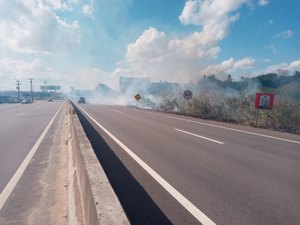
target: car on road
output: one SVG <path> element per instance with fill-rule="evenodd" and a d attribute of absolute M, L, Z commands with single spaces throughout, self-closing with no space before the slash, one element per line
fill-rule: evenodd
<path fill-rule="evenodd" d="M 33 102 L 29 99 L 24 99 L 26 100 L 22 100 L 21 103 L 22 104 L 31 104 Z"/>
<path fill-rule="evenodd" d="M 78 101 L 78 103 L 85 104 L 86 103 L 86 99 L 84 97 L 80 97 Z"/>

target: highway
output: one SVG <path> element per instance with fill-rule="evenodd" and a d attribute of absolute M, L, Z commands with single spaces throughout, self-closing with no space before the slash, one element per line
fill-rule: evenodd
<path fill-rule="evenodd" d="M 79 104 L 79 117 L 99 159 L 132 224 L 252 224 L 262 224 L 266 225 L 283 224 L 300 224 L 300 136 L 296 135 L 224 123 L 215 122 L 182 116 L 119 106 Z"/>
<path fill-rule="evenodd" d="M 36 102 L 38 103 L 24 105 L 18 104 L 0 104 L 0 180 L 0 191 L 2 191 L 22 162 L 39 137 L 46 127 L 49 122 L 63 102 Z"/>
<path fill-rule="evenodd" d="M 66 224 L 66 220 L 65 216 L 67 212 L 66 204 L 67 200 L 67 194 L 65 186 L 67 182 L 67 154 L 65 141 L 67 140 L 67 135 L 65 115 L 63 108 L 64 102 L 60 101 L 50 102 L 39 102 L 37 101 L 33 104 L 24 105 L 18 104 L 14 104 L 10 105 L 6 104 L 0 105 L 0 188 L 1 192 L 0 197 L 0 225 L 19 224 Z"/>

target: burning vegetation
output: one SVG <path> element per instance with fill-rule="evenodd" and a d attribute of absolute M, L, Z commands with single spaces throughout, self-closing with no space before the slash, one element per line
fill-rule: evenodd
<path fill-rule="evenodd" d="M 280 76 L 276 74 L 267 74 L 252 78 L 244 78 L 239 81 L 232 81 L 230 74 L 227 80 L 223 81 L 219 80 L 213 75 L 202 78 L 196 85 L 188 85 L 160 90 L 159 99 L 152 100 L 145 95 L 144 100 L 140 102 L 140 107 L 148 105 L 157 110 L 174 113 L 182 114 L 186 114 L 186 101 L 182 96 L 183 91 L 187 88 L 193 91 L 194 95 L 193 99 L 188 102 L 188 113 L 190 116 L 212 120 L 229 122 L 247 125 L 255 126 L 257 113 L 259 114 L 258 127 L 263 127 L 281 131 L 285 131 L 300 134 L 300 73 L 296 72 L 293 76 Z M 275 100 L 273 110 L 261 110 L 257 111 L 254 106 L 256 92 L 267 92 L 275 94 Z"/>
<path fill-rule="evenodd" d="M 194 117 L 212 120 L 262 127 L 282 131 L 300 134 L 300 71 L 291 76 L 282 76 L 274 73 L 266 74 L 251 78 L 243 78 L 235 82 L 229 74 L 226 80 L 219 80 L 215 75 L 205 76 L 196 83 L 183 84 L 164 82 L 151 82 L 149 78 L 126 77 L 120 78 L 120 92 L 114 91 L 104 84 L 100 84 L 92 91 L 76 91 L 73 95 L 86 97 L 88 103 L 103 104 L 114 104 L 134 106 L 140 108 L 180 114 L 187 114 Z M 256 92 L 267 93 L 275 93 L 275 98 L 272 110 L 258 110 L 254 106 Z M 183 97 L 183 93 L 186 89 L 193 91 L 193 98 L 187 102 Z M 138 101 L 133 97 L 140 94 L 141 98 Z M 258 123 L 256 124 L 256 116 L 259 115 Z M 188 103 L 188 112 L 186 109 Z"/>

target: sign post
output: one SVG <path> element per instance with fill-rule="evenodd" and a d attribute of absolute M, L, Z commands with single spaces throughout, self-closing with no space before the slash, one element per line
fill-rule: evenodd
<path fill-rule="evenodd" d="M 262 109 L 266 110 L 272 110 L 273 106 L 274 98 L 274 94 L 272 93 L 256 93 L 256 95 L 255 108 L 257 109 L 256 120 L 256 128 L 258 124 L 259 110 Z M 269 115 L 269 111 L 268 112 L 266 120 L 266 127 L 267 125 Z"/>
<path fill-rule="evenodd" d="M 140 94 L 138 94 L 133 97 L 137 100 L 136 101 L 138 105 L 138 101 L 142 99 L 140 98 L 142 98 Z"/>
<path fill-rule="evenodd" d="M 186 90 L 185 92 L 184 90 L 183 96 L 186 100 L 186 115 L 188 115 L 188 102 L 191 98 L 192 100 L 193 95 L 192 91 L 188 90 Z"/>

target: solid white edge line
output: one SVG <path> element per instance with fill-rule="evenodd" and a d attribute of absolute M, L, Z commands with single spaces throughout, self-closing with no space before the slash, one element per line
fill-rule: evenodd
<path fill-rule="evenodd" d="M 202 136 L 189 132 L 175 128 L 175 130 L 183 133 L 191 135 L 197 137 L 207 140 L 213 142 L 220 144 L 224 144 L 224 143 L 213 139 Z"/>
<path fill-rule="evenodd" d="M 63 106 L 66 103 L 63 103 L 60 107 L 56 113 L 50 121 L 45 129 L 32 148 L 29 152 L 24 160 L 8 183 L 3 190 L 0 195 L 0 210 L 1 210 L 11 193 L 14 189 L 16 185 L 26 169 L 30 161 L 42 142 L 47 133 L 54 121 L 56 117 L 61 110 Z"/>
<path fill-rule="evenodd" d="M 264 137 L 277 140 L 293 143 L 298 144 L 300 144 L 300 141 L 296 141 L 288 139 L 282 138 L 277 137 L 268 135 L 261 134 L 249 131 L 240 130 L 240 129 L 231 128 L 223 126 L 206 123 L 201 122 L 197 121 L 180 118 L 172 116 L 162 115 L 160 115 L 158 116 L 172 118 L 178 120 L 194 123 L 200 124 L 202 125 L 214 127 L 222 129 L 229 130 L 237 132 L 249 134 L 257 136 Z M 152 114 L 159 115 L 157 114 L 152 112 L 148 112 Z"/>
<path fill-rule="evenodd" d="M 192 203 L 179 192 L 149 166 L 140 158 L 124 144 L 105 128 L 100 124 L 90 115 L 81 107 L 77 105 L 81 110 L 83 112 L 99 127 L 113 140 L 129 155 L 151 176 L 152 177 L 170 194 L 188 211 L 200 222 L 204 225 L 215 225 L 215 223 L 209 218 Z"/>

